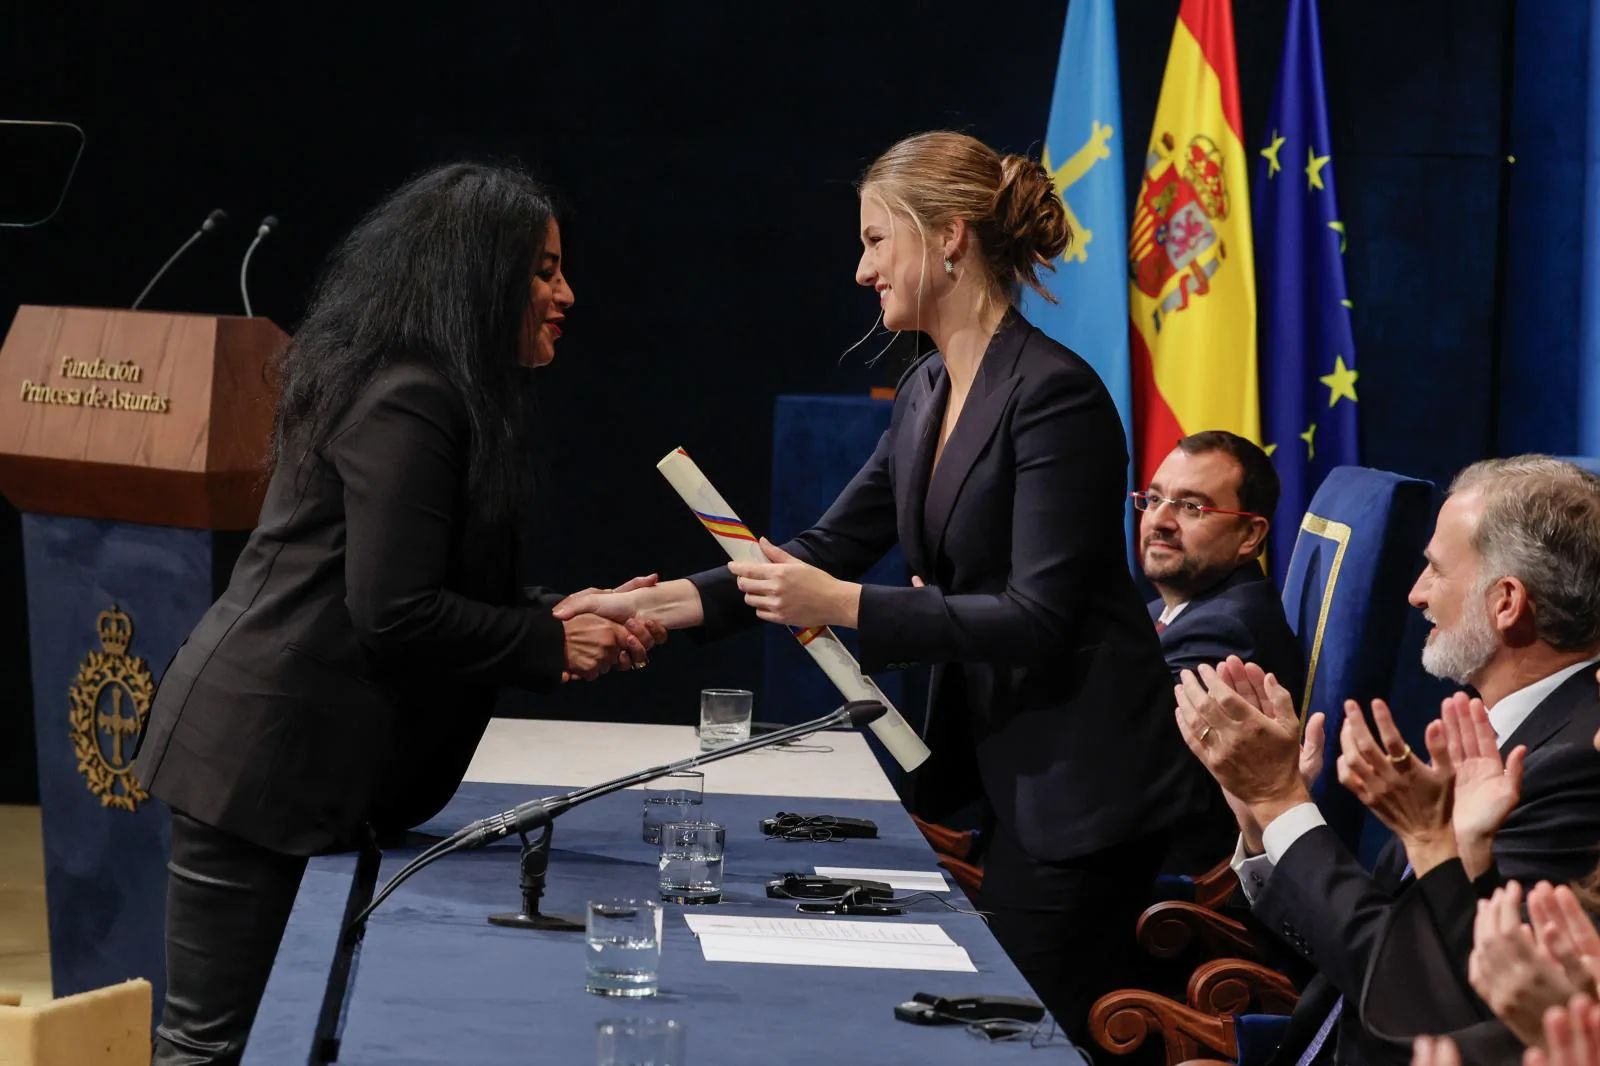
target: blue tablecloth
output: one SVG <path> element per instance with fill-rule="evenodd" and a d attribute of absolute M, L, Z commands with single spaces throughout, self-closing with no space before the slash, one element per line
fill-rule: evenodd
<path fill-rule="evenodd" d="M 784 871 L 810 872 L 814 866 L 936 870 L 931 852 L 897 803 L 707 794 L 704 814 L 728 826 L 724 902 L 716 907 L 666 906 L 660 995 L 632 1001 L 601 998 L 583 991 L 583 936 L 491 927 L 486 914 L 517 909 L 516 842 L 449 857 L 412 878 L 374 915 L 359 959 L 339 1061 L 348 1065 L 594 1063 L 595 1023 L 606 1017 L 673 1017 L 686 1024 L 692 1064 L 968 1064 L 992 1060 L 1082 1063 L 1080 1056 L 1060 1040 L 1037 1050 L 1024 1043 L 990 1043 L 954 1026 L 924 1027 L 895 1021 L 891 1009 L 917 992 L 1032 996 L 1029 988 L 979 918 L 927 904 L 894 921 L 936 922 L 970 953 L 978 974 L 707 963 L 682 917 L 686 910 L 724 914 L 793 915 L 793 904 L 765 898 L 764 883 Z M 263 1066 L 305 1062 L 355 861 L 353 856 L 327 856 L 311 861 L 276 963 L 244 1062 Z M 655 852 L 640 839 L 640 792 L 627 790 L 572 810 L 556 822 L 545 912 L 581 912 L 588 898 L 655 895 Z M 782 811 L 871 817 L 880 827 L 880 838 L 815 844 L 774 841 L 759 834 L 758 820 Z M 426 831 L 443 834 L 479 817 L 559 789 L 467 783 Z M 415 853 L 395 850 L 384 855 L 380 885 Z M 958 889 L 950 901 L 969 906 Z"/>

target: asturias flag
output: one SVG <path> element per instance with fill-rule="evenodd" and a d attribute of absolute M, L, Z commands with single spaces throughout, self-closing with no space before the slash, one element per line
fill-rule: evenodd
<path fill-rule="evenodd" d="M 1120 88 L 1113 0 L 1072 0 L 1067 13 L 1042 159 L 1064 204 L 1074 236 L 1071 245 L 1044 281 L 1060 301 L 1054 305 L 1025 289 L 1022 313 L 1049 336 L 1077 352 L 1094 367 L 1116 403 L 1126 431 L 1131 427 L 1132 408 L 1127 325 L 1127 288 L 1122 255 L 1126 240 Z"/>
<path fill-rule="evenodd" d="M 1255 283 L 1247 176 L 1230 0 L 1183 0 L 1173 36 L 1130 234 L 1130 314 L 1138 483 L 1146 486 L 1156 468 L 1182 435 L 1221 428 L 1260 442 L 1256 350 Z"/>
<path fill-rule="evenodd" d="M 1356 369 L 1351 317 L 1342 260 L 1346 234 L 1336 204 L 1315 0 L 1290 0 L 1282 64 L 1268 123 L 1270 133 L 1257 161 L 1255 217 L 1260 237 L 1261 325 L 1261 403 L 1264 442 L 1274 459 L 1283 489 L 1267 556 L 1281 585 L 1304 510 L 1327 472 L 1335 466 L 1358 462 Z"/>

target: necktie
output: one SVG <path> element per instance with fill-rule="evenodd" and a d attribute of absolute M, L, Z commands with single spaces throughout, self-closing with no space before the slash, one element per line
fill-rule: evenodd
<path fill-rule="evenodd" d="M 1345 998 L 1341 995 L 1337 1000 L 1303 1053 L 1297 1061 L 1296 1066 L 1311 1066 L 1331 1035 L 1342 1012 Z M 1412 876 L 1412 865 L 1408 862 L 1403 871 L 1401 881 L 1403 883 Z"/>
<path fill-rule="evenodd" d="M 1158 635 L 1164 632 L 1168 625 L 1158 619 L 1154 624 L 1155 631 Z"/>

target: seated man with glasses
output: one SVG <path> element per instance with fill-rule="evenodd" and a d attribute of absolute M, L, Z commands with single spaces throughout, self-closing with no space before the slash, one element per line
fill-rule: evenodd
<path fill-rule="evenodd" d="M 1268 455 L 1254 443 L 1225 430 L 1199 432 L 1183 438 L 1156 470 L 1147 491 L 1130 494 L 1139 513 L 1138 543 L 1141 569 L 1160 595 L 1148 607 L 1175 683 L 1182 670 L 1220 663 L 1233 654 L 1276 675 L 1281 684 L 1298 698 L 1304 683 L 1303 651 L 1289 627 L 1275 585 L 1264 575 L 1260 561 L 1279 496 L 1279 481 Z M 1213 864 L 1232 847 L 1235 822 L 1216 788 L 1209 804 L 1196 814 L 1190 833 L 1179 832 L 1166 869 L 1194 873 Z"/>

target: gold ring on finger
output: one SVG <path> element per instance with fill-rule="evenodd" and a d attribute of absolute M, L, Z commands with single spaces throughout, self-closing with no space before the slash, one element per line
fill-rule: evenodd
<path fill-rule="evenodd" d="M 1402 752 L 1396 754 L 1386 753 L 1387 757 L 1391 763 L 1398 765 L 1404 763 L 1410 758 L 1413 753 L 1411 746 L 1407 743 Z"/>
<path fill-rule="evenodd" d="M 1208 724 L 1199 735 L 1198 739 L 1200 743 L 1204 743 L 1208 735 L 1213 731 L 1213 727 Z"/>

